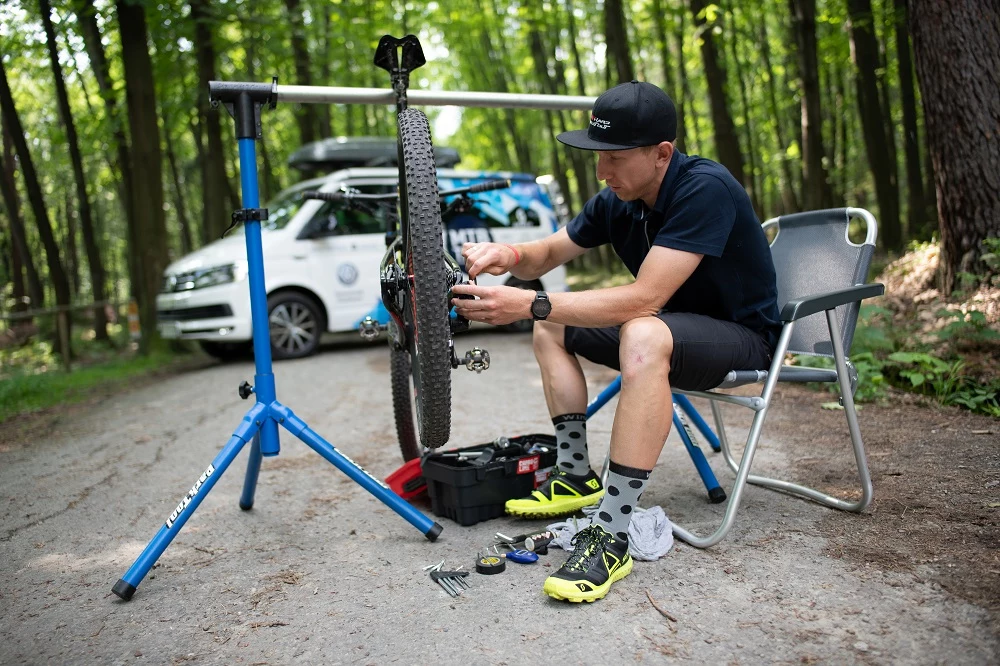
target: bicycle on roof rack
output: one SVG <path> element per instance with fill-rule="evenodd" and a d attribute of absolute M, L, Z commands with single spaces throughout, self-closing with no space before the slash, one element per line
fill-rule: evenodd
<path fill-rule="evenodd" d="M 424 113 L 407 105 L 409 74 L 426 62 L 417 37 L 410 35 L 400 39 L 385 35 L 377 45 L 374 63 L 389 72 L 396 97 L 399 186 L 397 194 L 365 194 L 354 191 L 328 192 L 305 191 L 302 196 L 371 209 L 398 203 L 398 215 L 386 214 L 386 249 L 380 268 L 382 302 L 391 317 L 385 326 L 367 317 L 360 325 L 360 333 L 367 339 L 375 339 L 383 329 L 388 331 L 393 408 L 397 432 L 404 461 L 421 456 L 421 447 L 428 449 L 442 446 L 449 440 L 451 420 L 451 371 L 462 365 L 477 373 L 489 368 L 489 352 L 475 347 L 460 359 L 455 350 L 454 335 L 470 327 L 466 318 L 450 315 L 451 287 L 463 280 L 463 268 L 443 247 L 443 220 L 469 210 L 473 203 L 470 194 L 509 187 L 510 180 L 499 180 L 442 192 L 438 189 L 436 167 L 428 120 Z M 445 197 L 457 196 L 446 205 Z"/>

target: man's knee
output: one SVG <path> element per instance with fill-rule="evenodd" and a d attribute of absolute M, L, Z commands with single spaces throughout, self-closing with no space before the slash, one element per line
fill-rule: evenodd
<path fill-rule="evenodd" d="M 536 354 L 549 352 L 556 348 L 565 349 L 565 325 L 546 321 L 535 321 L 533 328 L 533 347 Z"/>
<path fill-rule="evenodd" d="M 669 370 L 673 348 L 673 338 L 669 328 L 664 321 L 655 317 L 643 317 L 628 321 L 621 327 L 620 338 L 619 358 L 623 379 L 652 367 L 659 366 Z"/>

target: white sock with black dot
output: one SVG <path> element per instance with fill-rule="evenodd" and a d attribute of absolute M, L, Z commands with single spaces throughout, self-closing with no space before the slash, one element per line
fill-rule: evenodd
<path fill-rule="evenodd" d="M 588 474 L 590 467 L 586 435 L 586 415 L 581 413 L 570 413 L 557 416 L 552 419 L 557 443 L 557 468 L 569 474 L 583 476 Z"/>
<path fill-rule="evenodd" d="M 593 518 L 593 523 L 601 526 L 620 540 L 627 540 L 629 523 L 639 499 L 647 484 L 651 471 L 629 467 L 609 461 L 609 473 L 605 487 L 605 494 Z"/>

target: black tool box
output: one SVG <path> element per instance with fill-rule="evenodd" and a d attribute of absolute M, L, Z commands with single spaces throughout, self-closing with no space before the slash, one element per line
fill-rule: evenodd
<path fill-rule="evenodd" d="M 422 462 L 422 470 L 435 515 L 450 518 L 461 525 L 466 526 L 503 515 L 505 502 L 510 499 L 526 497 L 546 479 L 557 459 L 555 436 L 543 434 L 529 434 L 510 438 L 502 437 L 490 443 L 427 455 Z"/>

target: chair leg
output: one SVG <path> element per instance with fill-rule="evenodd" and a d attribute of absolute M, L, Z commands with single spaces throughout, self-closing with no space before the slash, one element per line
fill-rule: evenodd
<path fill-rule="evenodd" d="M 706 548 L 714 545 L 723 539 L 731 529 L 749 476 L 749 472 L 774 390 L 776 386 L 781 366 L 791 335 L 793 324 L 787 324 L 783 329 L 777 345 L 770 370 L 759 401 L 753 401 L 755 414 L 739 465 L 735 468 L 736 478 L 733 485 L 722 522 L 712 534 L 706 537 L 701 537 L 676 524 L 673 528 L 673 532 L 676 537 L 695 547 Z M 716 407 L 715 400 L 722 399 L 709 393 L 691 392 L 691 394 L 711 399 L 713 414 L 716 419 L 717 432 L 723 453 L 732 468 L 734 462 L 731 456 L 725 431 L 721 418 L 721 411 Z"/>
<path fill-rule="evenodd" d="M 723 455 L 728 465 L 737 475 L 722 524 L 712 535 L 702 538 L 676 525 L 673 532 L 676 536 L 695 547 L 706 548 L 715 544 L 725 537 L 732 525 L 745 482 L 807 498 L 829 507 L 852 512 L 861 512 L 870 505 L 873 494 L 871 479 L 857 416 L 846 358 L 834 309 L 826 312 L 833 347 L 840 391 L 860 483 L 861 497 L 854 503 L 805 486 L 777 479 L 749 474 L 749 469 L 758 442 L 763 421 L 769 408 L 771 397 L 780 369 L 777 365 L 784 355 L 791 326 L 785 326 L 762 396 L 763 406 L 757 409 L 743 454 L 738 465 L 732 454 L 719 405 L 710 393 L 693 392 L 692 395 L 709 398 Z"/>

